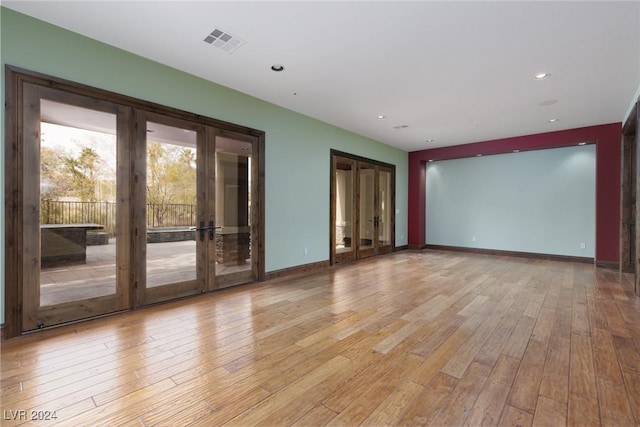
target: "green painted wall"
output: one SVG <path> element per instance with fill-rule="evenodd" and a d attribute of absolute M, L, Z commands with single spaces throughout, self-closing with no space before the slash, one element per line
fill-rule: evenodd
<path fill-rule="evenodd" d="M 4 65 L 8 64 L 199 114 L 261 130 L 266 132 L 266 242 L 266 272 L 329 259 L 329 188 L 330 150 L 334 149 L 396 165 L 397 176 L 396 185 L 396 245 L 407 245 L 407 153 L 402 151 L 216 84 L 4 8 L 0 8 L 1 22 L 2 99 L 4 99 Z M 4 255 L 2 261 L 2 319 L 4 323 Z M 3 112 L 1 164 L 4 171 L 4 128 L 5 118 Z M 0 218 L 4 243 L 4 217 L 12 214 L 3 211 Z M 3 171 L 1 190 L 4 201 L 4 175 Z M 308 255 L 304 256 L 304 248 L 308 248 Z"/>

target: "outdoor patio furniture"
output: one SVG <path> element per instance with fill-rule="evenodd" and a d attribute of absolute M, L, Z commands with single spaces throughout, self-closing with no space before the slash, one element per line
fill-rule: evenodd
<path fill-rule="evenodd" d="M 54 267 L 64 265 L 81 264 L 86 263 L 87 231 L 104 229 L 104 225 L 86 223 L 88 224 L 41 224 L 41 267 Z"/>

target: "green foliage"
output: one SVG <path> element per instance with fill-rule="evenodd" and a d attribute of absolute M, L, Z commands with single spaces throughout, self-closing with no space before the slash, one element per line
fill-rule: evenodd
<path fill-rule="evenodd" d="M 101 164 L 101 160 L 96 151 L 88 147 L 83 147 L 80 155 L 77 159 L 66 155 L 63 159 L 63 164 L 70 178 L 72 185 L 72 194 L 82 201 L 97 201 L 96 192 L 98 170 Z"/>
<path fill-rule="evenodd" d="M 115 222 L 113 215 L 108 215 L 115 198 L 115 171 L 102 156 L 109 156 L 110 152 L 99 148 L 99 141 L 90 140 L 91 146 L 74 141 L 81 149 L 73 154 L 59 146 L 41 146 L 41 209 L 42 221 L 47 222 L 55 221 L 63 223 L 74 222 Z M 190 148 L 150 141 L 148 145 L 147 158 L 147 204 L 150 223 L 159 226 L 176 222 L 179 216 L 179 222 L 192 223 L 196 202 L 196 151 Z M 60 201 L 65 199 L 82 202 L 93 202 L 86 205 L 82 210 L 64 211 Z M 102 214 L 105 218 L 97 218 Z"/>
<path fill-rule="evenodd" d="M 66 155 L 58 150 L 51 148 L 43 147 L 41 151 L 41 199 L 57 200 L 68 195 L 72 187 L 70 178 L 66 173 L 63 166 Z"/>
<path fill-rule="evenodd" d="M 40 165 L 41 179 L 41 210 L 40 214 L 42 223 L 79 223 L 92 222 L 104 224 L 107 231 L 112 232 L 115 225 L 115 218 L 111 212 L 109 200 L 113 200 L 115 196 L 115 183 L 113 179 L 109 180 L 109 175 L 113 175 L 95 149 L 85 146 L 74 156 L 61 147 L 42 146 L 41 151 Z M 70 201 L 60 201 L 66 199 Z"/>
<path fill-rule="evenodd" d="M 178 146 L 149 141 L 147 145 L 147 202 L 152 206 L 150 214 L 154 217 L 154 224 L 162 226 L 170 204 L 183 204 L 196 205 L 196 150 Z"/>
<path fill-rule="evenodd" d="M 97 201 L 106 199 L 102 195 L 115 195 L 115 184 L 112 180 L 104 179 L 105 164 L 96 151 L 89 147 L 83 147 L 78 156 L 73 156 L 58 148 L 42 147 L 41 152 L 41 199 L 58 200 L 62 198 L 70 198 L 82 201 Z"/>

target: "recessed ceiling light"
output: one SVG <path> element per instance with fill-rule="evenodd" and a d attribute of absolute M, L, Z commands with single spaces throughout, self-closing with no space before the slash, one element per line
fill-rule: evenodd
<path fill-rule="evenodd" d="M 483 155 L 481 154 L 476 154 L 476 157 L 480 157 Z"/>
<path fill-rule="evenodd" d="M 434 142 L 434 139 L 427 139 L 426 141 L 427 143 Z"/>
<path fill-rule="evenodd" d="M 515 149 L 514 148 L 513 153 L 518 153 L 521 151 L 519 149 Z"/>
<path fill-rule="evenodd" d="M 433 162 L 434 160 L 433 159 L 429 159 L 428 162 Z"/>
<path fill-rule="evenodd" d="M 586 145 L 586 142 L 582 142 L 578 143 L 579 146 L 583 146 Z"/>
<path fill-rule="evenodd" d="M 382 115 L 378 115 L 377 118 L 379 119 L 383 119 L 387 117 L 383 115 Z"/>
<path fill-rule="evenodd" d="M 539 73 L 534 76 L 534 80 L 542 80 L 547 78 L 551 76 L 550 75 L 549 73 Z"/>
<path fill-rule="evenodd" d="M 558 121 L 558 119 L 554 118 L 550 119 L 547 121 L 550 123 L 554 123 Z"/>
<path fill-rule="evenodd" d="M 271 69 L 276 72 L 280 72 L 284 71 L 284 66 L 279 64 L 275 64 L 271 66 Z"/>

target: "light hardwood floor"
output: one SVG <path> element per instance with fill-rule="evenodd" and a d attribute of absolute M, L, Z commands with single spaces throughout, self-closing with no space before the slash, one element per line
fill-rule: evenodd
<path fill-rule="evenodd" d="M 632 277 L 582 264 L 437 251 L 404 251 L 347 265 L 309 276 L 248 285 L 128 313 L 41 332 L 2 343 L 2 391 L 3 427 L 26 422 L 13 419 L 24 409 L 28 425 L 136 425 L 140 426 L 225 425 L 566 425 L 638 425 L 640 421 L 640 299 L 632 294 Z M 56 421 L 34 421 L 32 411 L 55 411 Z"/>

